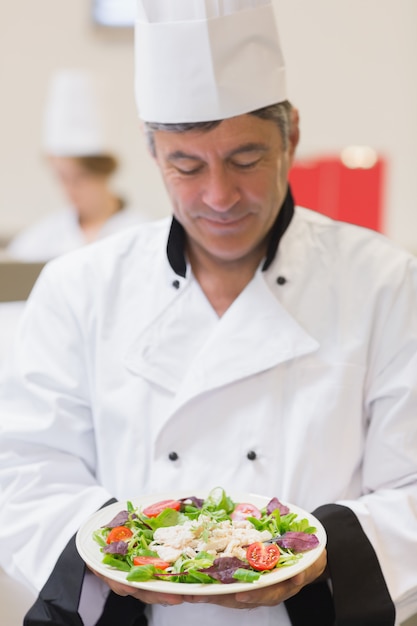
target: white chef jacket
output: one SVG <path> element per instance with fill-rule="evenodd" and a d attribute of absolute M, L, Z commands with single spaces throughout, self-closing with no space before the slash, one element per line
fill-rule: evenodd
<path fill-rule="evenodd" d="M 202 490 L 221 484 L 228 492 L 253 492 L 280 498 L 310 511 L 325 503 L 341 503 L 354 511 L 374 547 L 397 611 L 397 624 L 417 610 L 417 428 L 417 260 L 377 233 L 339 222 L 298 207 L 280 243 L 275 259 L 266 271 L 260 270 L 222 317 L 217 317 L 188 266 L 184 277 L 177 275 L 167 260 L 166 248 L 169 220 L 147 223 L 48 263 L 29 299 L 10 374 L 1 397 L 0 478 L 0 562 L 11 574 L 40 590 L 68 539 L 92 512 L 113 496 L 123 501 L 145 493 Z M 198 615 L 199 625 L 214 623 L 273 625 L 289 623 L 282 606 L 243 611 L 188 605 L 154 608 L 154 624 L 192 624 Z"/>
<path fill-rule="evenodd" d="M 36 262 L 50 260 L 84 245 L 88 242 L 79 224 L 77 213 L 73 207 L 68 206 L 50 214 L 17 235 L 8 246 L 7 251 L 8 256 L 18 260 Z M 108 219 L 102 226 L 97 235 L 97 240 L 136 224 L 147 221 L 147 216 L 132 206 L 127 205 Z"/>
<path fill-rule="evenodd" d="M 14 302 L 4 302 L 0 303 L 0 380 L 1 380 L 9 352 L 11 350 L 13 342 L 25 304 L 23 301 L 18 301 Z"/>

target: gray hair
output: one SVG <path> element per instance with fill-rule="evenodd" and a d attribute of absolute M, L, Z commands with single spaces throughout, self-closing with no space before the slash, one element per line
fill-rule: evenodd
<path fill-rule="evenodd" d="M 283 102 L 267 106 L 250 112 L 249 115 L 254 115 L 262 119 L 273 121 L 279 128 L 281 134 L 284 150 L 288 146 L 291 127 L 291 117 L 292 105 L 288 100 Z M 214 120 L 216 121 L 185 123 L 174 123 L 168 124 L 152 122 L 145 122 L 144 126 L 147 142 L 152 155 L 156 157 L 156 151 L 154 137 L 154 131 L 164 131 L 178 133 L 188 132 L 193 130 L 210 131 L 219 125 L 224 120 Z"/>

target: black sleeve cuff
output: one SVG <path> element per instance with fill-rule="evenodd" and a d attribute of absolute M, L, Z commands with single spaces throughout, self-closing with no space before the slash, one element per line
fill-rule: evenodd
<path fill-rule="evenodd" d="M 23 626 L 84 626 L 78 612 L 78 608 L 85 571 L 85 565 L 76 548 L 74 535 L 68 543 L 58 560 L 50 576 L 39 594 L 38 598 L 25 616 Z M 111 591 L 105 605 L 103 613 L 98 623 L 101 626 L 113 626 L 121 622 L 127 626 L 145 626 L 147 622 L 144 616 L 144 605 L 139 601 L 129 596 L 125 597 L 118 596 Z M 103 506 L 116 502 L 113 498 Z"/>
<path fill-rule="evenodd" d="M 24 619 L 24 626 L 84 626 L 78 614 L 78 607 L 85 570 L 85 565 L 78 553 L 75 544 L 75 535 L 68 543 L 58 560 L 53 571 L 42 589 L 34 604 L 29 610 Z"/>
<path fill-rule="evenodd" d="M 337 626 L 395 626 L 395 608 L 389 593 L 375 552 L 353 511 L 347 507 L 329 503 L 320 507 L 313 512 L 325 528 L 327 535 L 327 548 L 328 570 L 332 588 L 333 609 L 330 605 L 322 583 L 316 583 L 309 586 L 285 603 L 293 626 L 304 624 L 314 625 L 331 624 Z M 316 621 L 309 620 L 308 611 L 318 615 Z M 320 604 L 325 614 L 320 619 Z"/>

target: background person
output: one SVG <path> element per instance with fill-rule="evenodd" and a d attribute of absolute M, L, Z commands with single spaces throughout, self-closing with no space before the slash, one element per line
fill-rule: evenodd
<path fill-rule="evenodd" d="M 140 112 L 172 203 L 173 219 L 146 224 L 55 260 L 46 267 L 29 301 L 9 377 L 1 397 L 0 478 L 0 560 L 10 573 L 43 590 L 24 624 L 82 624 L 109 623 L 165 625 L 234 625 L 374 624 L 389 626 L 404 619 L 417 610 L 416 437 L 415 414 L 417 382 L 417 260 L 378 234 L 294 206 L 287 179 L 298 140 L 298 114 L 287 101 L 283 64 L 270 1 L 262 0 L 215 4 L 140 0 L 137 39 L 137 93 Z M 87 516 L 113 498 L 123 501 L 135 494 L 209 489 L 219 483 L 229 492 L 257 492 L 276 496 L 314 512 L 324 523 L 329 537 L 327 554 L 299 576 L 274 586 L 241 594 L 193 598 L 137 590 L 85 574 L 71 538 Z"/>
<path fill-rule="evenodd" d="M 112 150 L 107 126 L 105 86 L 96 74 L 80 69 L 62 69 L 53 76 L 48 93 L 43 132 L 43 147 L 51 170 L 63 192 L 68 204 L 60 210 L 55 211 L 16 236 L 7 249 L 7 254 L 13 258 L 26 261 L 46 261 L 69 251 L 147 219 L 146 214 L 132 207 L 112 189 L 111 180 L 120 165 Z"/>

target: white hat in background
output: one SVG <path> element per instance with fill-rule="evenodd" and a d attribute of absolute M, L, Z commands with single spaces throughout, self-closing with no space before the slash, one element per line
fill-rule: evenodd
<path fill-rule="evenodd" d="M 43 129 L 43 148 L 48 154 L 58 156 L 85 156 L 111 152 L 109 144 L 107 122 L 104 112 L 105 101 L 104 92 L 104 86 L 97 76 L 85 70 L 79 69 L 64 69 L 55 73 L 50 82 L 46 104 Z"/>
<path fill-rule="evenodd" d="M 271 0 L 138 0 L 138 15 L 136 23 L 135 46 L 136 50 L 135 91 L 140 117 L 148 122 L 174 123 L 218 120 L 246 113 L 286 99 L 285 68 Z"/>

